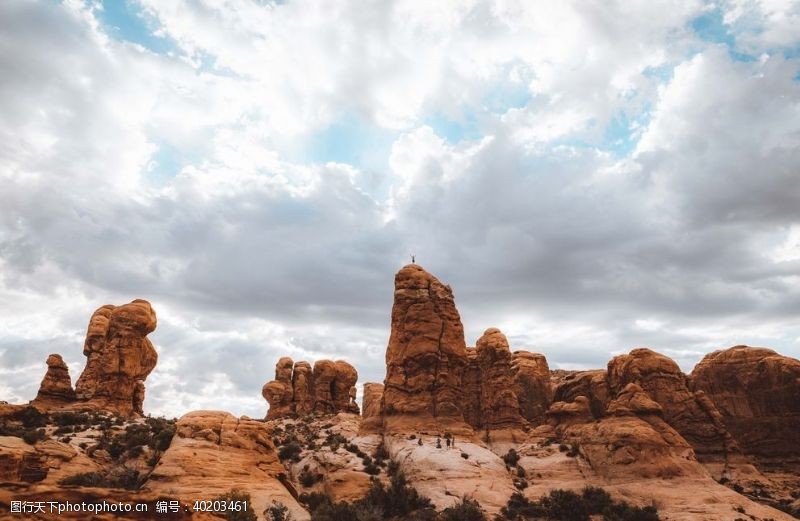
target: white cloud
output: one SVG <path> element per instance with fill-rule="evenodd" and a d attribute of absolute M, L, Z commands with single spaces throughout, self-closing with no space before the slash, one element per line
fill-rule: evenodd
<path fill-rule="evenodd" d="M 674 355 L 686 370 L 704 351 L 730 343 L 762 343 L 798 355 L 796 239 L 799 149 L 797 60 L 773 51 L 795 45 L 789 31 L 797 6 L 730 2 L 721 6 L 739 47 L 770 54 L 755 62 L 734 62 L 730 48 L 703 41 L 691 29 L 691 21 L 710 7 L 698 2 L 628 2 L 624 6 L 562 2 L 339 2 L 304 1 L 262 5 L 244 0 L 164 3 L 141 1 L 160 34 L 176 41 L 176 49 L 162 55 L 122 40 L 101 23 L 93 3 L 0 2 L 0 255 L 0 362 L 9 374 L 2 393 L 16 400 L 34 395 L 49 352 L 61 352 L 77 378 L 86 323 L 96 306 L 143 297 L 154 302 L 160 326 L 152 335 L 161 359 L 148 384 L 147 410 L 176 416 L 191 408 L 224 408 L 258 417 L 266 409 L 259 390 L 281 354 L 299 358 L 344 357 L 357 363 L 363 381 L 382 379 L 394 272 L 410 253 L 454 288 L 470 342 L 492 324 L 503 327 L 515 347 L 543 350 L 555 367 L 601 366 L 611 353 L 646 344 Z M 366 128 L 365 135 L 391 136 L 384 157 L 365 165 L 314 161 L 307 153 L 321 135 L 336 139 L 336 123 L 350 117 Z M 348 146 L 369 147 L 356 138 Z"/>

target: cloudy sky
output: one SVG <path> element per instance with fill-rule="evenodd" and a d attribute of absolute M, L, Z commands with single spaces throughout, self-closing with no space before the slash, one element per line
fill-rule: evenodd
<path fill-rule="evenodd" d="M 361 382 L 383 380 L 394 274 L 414 252 L 420 264 L 453 287 L 470 345 L 489 326 L 501 327 L 515 348 L 544 352 L 553 368 L 602 367 L 612 355 L 645 345 L 674 357 L 687 372 L 707 351 L 742 343 L 767 346 L 800 357 L 800 18 L 800 2 L 773 0 L 690 1 L 490 1 L 162 0 L 12 0 L 0 2 L 0 399 L 16 402 L 33 398 L 50 352 L 62 353 L 75 380 L 83 366 L 82 343 L 89 317 L 102 304 L 148 298 L 158 313 L 159 327 L 150 337 L 159 350 L 160 363 L 147 381 L 146 412 L 173 415 L 204 407 L 261 417 L 267 410 L 259 389 L 272 375 L 279 355 L 296 359 L 343 358 L 357 365 Z"/>

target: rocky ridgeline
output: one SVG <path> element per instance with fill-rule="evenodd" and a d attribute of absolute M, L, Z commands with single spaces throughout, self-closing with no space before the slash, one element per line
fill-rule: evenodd
<path fill-rule="evenodd" d="M 356 401 L 357 370 L 345 361 L 318 360 L 313 364 L 284 357 L 277 361 L 274 378 L 261 390 L 270 407 L 265 420 L 237 418 L 223 411 L 192 411 L 175 422 L 143 417 L 144 380 L 156 365 L 156 353 L 146 336 L 156 328 L 156 315 L 146 300 L 99 308 L 91 318 L 83 351 L 88 361 L 73 390 L 67 366 L 59 355 L 51 355 L 38 393 L 29 406 L 0 405 L 0 480 L 15 484 L 13 498 L 45 494 L 74 500 L 76 494 L 62 485 L 130 488 L 128 500 L 175 496 L 184 501 L 219 498 L 234 487 L 247 493 L 258 515 L 279 503 L 298 520 L 327 519 L 309 514 L 327 501 L 349 501 L 354 516 L 401 507 L 393 498 L 408 493 L 407 484 L 425 499 L 414 500 L 418 508 L 445 512 L 463 497 L 473 498 L 488 515 L 517 520 L 509 507 L 522 508 L 560 488 L 579 491 L 585 486 L 602 486 L 616 499 L 641 506 L 656 503 L 667 520 L 792 519 L 763 503 L 800 513 L 800 362 L 767 349 L 739 346 L 709 354 L 686 376 L 672 359 L 643 347 L 613 358 L 603 370 L 551 371 L 543 354 L 511 349 L 507 337 L 497 328 L 487 328 L 474 347 L 468 347 L 451 288 L 414 263 L 396 273 L 384 383 L 365 383 L 361 416 Z M 0 512 L 13 495 L 0 487 Z M 96 488 L 83 490 L 78 497 L 104 497 Z M 392 499 L 383 505 L 368 503 L 382 497 Z"/>

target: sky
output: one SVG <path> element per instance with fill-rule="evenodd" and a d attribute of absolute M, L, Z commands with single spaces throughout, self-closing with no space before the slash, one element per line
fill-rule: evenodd
<path fill-rule="evenodd" d="M 158 328 L 149 336 L 159 352 L 159 364 L 146 381 L 145 412 L 176 417 L 194 409 L 220 409 L 262 418 L 268 406 L 259 393 L 281 355 L 297 360 L 346 359 L 358 368 L 360 383 L 383 380 L 395 272 L 415 255 L 417 262 L 453 288 L 469 345 L 493 325 L 506 333 L 513 348 L 545 353 L 552 369 L 596 368 L 635 347 L 648 346 L 675 359 L 687 373 L 707 352 L 739 344 L 769 347 L 800 358 L 800 25 L 800 2 L 774 0 L 678 1 L 386 0 L 173 0 L 13 0 L 0 2 L 0 399 L 20 403 L 34 398 L 50 352 L 62 354 L 75 381 L 86 362 L 81 350 L 90 315 L 98 306 L 146 298 L 158 313 Z"/>

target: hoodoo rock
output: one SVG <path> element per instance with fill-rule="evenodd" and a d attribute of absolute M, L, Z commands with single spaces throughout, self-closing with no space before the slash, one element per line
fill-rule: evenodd
<path fill-rule="evenodd" d="M 387 374 L 384 383 L 383 405 L 384 425 L 389 430 L 405 430 L 422 428 L 460 430 L 470 430 L 464 421 L 462 378 L 468 362 L 463 328 L 459 314 L 455 306 L 452 290 L 415 263 L 404 267 L 396 274 L 390 336 L 386 354 Z"/>
<path fill-rule="evenodd" d="M 495 429 L 521 427 L 525 422 L 520 411 L 520 406 L 512 363 L 512 356 L 506 336 L 498 328 L 488 328 L 477 341 L 474 356 L 469 352 L 470 366 L 469 373 L 472 377 L 465 391 L 478 396 L 470 396 L 466 403 L 478 403 L 479 407 L 471 408 L 467 420 L 474 428 Z"/>
<path fill-rule="evenodd" d="M 720 414 L 708 398 L 701 392 L 692 392 L 687 385 L 687 378 L 674 361 L 665 356 L 645 348 L 633 349 L 629 354 L 615 357 L 608 363 L 608 385 L 612 396 L 617 396 L 630 383 L 638 384 L 650 397 L 662 407 L 664 419 L 690 443 L 699 456 L 712 455 L 724 455 L 738 453 L 737 444 L 722 422 Z"/>
<path fill-rule="evenodd" d="M 800 454 L 800 361 L 781 355 L 770 349 L 738 346 L 710 353 L 695 367 L 690 377 L 692 389 L 703 392 L 721 414 L 724 424 L 736 439 L 744 452 L 758 456 L 780 457 Z"/>
<path fill-rule="evenodd" d="M 56 354 L 50 354 L 46 361 L 47 367 L 47 371 L 41 383 L 36 397 L 33 403 L 47 406 L 65 404 L 75 401 L 75 392 L 72 387 L 71 380 L 67 366 L 60 355 Z"/>
<path fill-rule="evenodd" d="M 155 330 L 157 322 L 155 312 L 147 301 L 138 299 L 122 306 L 104 305 L 93 313 L 89 324 L 83 352 L 87 359 L 87 363 L 76 384 L 75 393 L 78 400 L 92 406 L 127 416 L 143 414 L 144 381 L 157 364 L 157 352 L 146 335 Z"/>
<path fill-rule="evenodd" d="M 266 419 L 274 419 L 312 413 L 319 414 L 330 414 L 341 412 L 360 413 L 356 400 L 356 384 L 358 375 L 356 369 L 345 361 L 318 360 L 314 365 L 313 370 L 308 362 L 304 361 L 293 362 L 291 358 L 283 357 L 276 364 L 275 380 L 266 383 L 262 389 L 262 395 L 270 405 Z"/>

